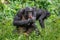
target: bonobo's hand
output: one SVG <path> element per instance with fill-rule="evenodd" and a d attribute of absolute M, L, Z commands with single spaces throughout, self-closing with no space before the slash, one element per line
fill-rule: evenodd
<path fill-rule="evenodd" d="M 30 24 L 31 23 L 34 21 L 32 19 L 28 19 Z"/>
<path fill-rule="evenodd" d="M 34 19 L 30 19 L 29 17 L 28 21 L 29 19 L 29 23 L 34 23 L 36 21 Z"/>

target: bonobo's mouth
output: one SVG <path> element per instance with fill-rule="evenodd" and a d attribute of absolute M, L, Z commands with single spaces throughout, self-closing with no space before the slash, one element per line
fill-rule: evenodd
<path fill-rule="evenodd" d="M 32 18 L 32 16 L 29 16 L 29 18 Z"/>

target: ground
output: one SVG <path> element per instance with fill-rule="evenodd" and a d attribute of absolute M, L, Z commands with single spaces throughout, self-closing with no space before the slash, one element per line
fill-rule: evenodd
<path fill-rule="evenodd" d="M 35 32 L 32 32 L 30 36 L 28 37 L 24 36 L 26 35 L 21 34 L 20 36 L 18 35 L 16 35 L 18 34 L 13 32 L 13 31 L 15 28 L 12 23 L 12 19 L 11 21 L 9 18 L 7 22 L 6 19 L 3 21 L 1 21 L 0 26 L 0 40 L 60 40 L 60 18 L 55 18 L 55 19 L 51 21 L 51 19 L 49 18 L 45 20 L 45 29 L 41 29 L 40 25 L 39 25 L 38 21 L 36 22 L 37 26 L 41 33 L 41 35 L 40 36 L 36 36 Z"/>

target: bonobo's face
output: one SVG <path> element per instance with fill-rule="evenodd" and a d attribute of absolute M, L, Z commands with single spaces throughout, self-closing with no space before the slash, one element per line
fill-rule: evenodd
<path fill-rule="evenodd" d="M 29 19 L 30 18 L 31 18 L 33 13 L 33 9 L 29 7 L 26 7 L 25 12 Z"/>
<path fill-rule="evenodd" d="M 28 18 L 32 18 L 32 12 L 30 12 L 32 11 L 28 12 Z"/>

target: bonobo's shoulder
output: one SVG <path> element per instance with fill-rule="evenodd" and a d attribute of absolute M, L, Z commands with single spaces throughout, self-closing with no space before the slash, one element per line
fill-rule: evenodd
<path fill-rule="evenodd" d="M 21 16 L 23 11 L 23 9 L 20 9 L 18 10 L 16 15 L 19 16 Z"/>

